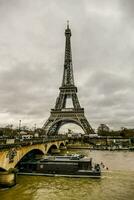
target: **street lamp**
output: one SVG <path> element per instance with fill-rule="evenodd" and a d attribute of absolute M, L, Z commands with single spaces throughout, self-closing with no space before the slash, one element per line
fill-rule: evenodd
<path fill-rule="evenodd" d="M 19 132 L 21 129 L 21 120 L 19 120 Z"/>

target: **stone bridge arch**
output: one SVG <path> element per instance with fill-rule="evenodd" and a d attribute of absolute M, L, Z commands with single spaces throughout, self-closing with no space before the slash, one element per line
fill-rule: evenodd
<path fill-rule="evenodd" d="M 47 151 L 47 153 L 52 153 L 53 148 L 54 150 L 59 149 L 59 144 L 58 146 L 54 144 L 52 145 L 51 145 Z"/>
<path fill-rule="evenodd" d="M 67 144 L 65 144 L 62 142 L 61 141 L 59 148 L 62 147 L 63 147 Z"/>
<path fill-rule="evenodd" d="M 5 162 L 3 162 L 3 166 L 2 167 L 7 170 L 11 168 L 15 168 L 15 167 L 20 161 L 25 156 L 29 153 L 35 150 L 42 152 L 42 154 L 45 154 L 46 152 L 43 144 L 37 144 L 39 145 L 34 145 L 24 146 L 19 148 L 15 148 L 9 149 L 9 150 L 5 152 Z M 16 153 L 13 159 L 13 162 L 10 162 L 10 158 L 9 160 L 10 154 L 13 152 L 11 151 L 15 151 Z M 1 168 L 1 163 L 0 166 Z"/>
<path fill-rule="evenodd" d="M 36 154 L 36 156 L 43 155 L 44 155 L 44 153 L 41 149 L 37 149 L 35 148 L 29 151 L 25 154 L 24 154 L 20 160 L 19 160 L 17 164 L 16 162 L 15 169 L 17 167 L 19 163 L 23 160 L 23 161 L 26 160 L 34 158 L 35 156 Z"/>
<path fill-rule="evenodd" d="M 7 170 L 5 169 L 0 167 L 0 172 L 5 172 Z"/>

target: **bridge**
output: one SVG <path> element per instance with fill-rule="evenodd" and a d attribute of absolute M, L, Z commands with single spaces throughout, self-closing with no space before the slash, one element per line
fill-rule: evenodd
<path fill-rule="evenodd" d="M 54 150 L 59 149 L 62 147 L 66 146 L 66 145 L 68 141 L 66 137 L 64 136 L 52 136 L 54 137 L 44 138 L 39 138 L 22 141 L 17 141 L 13 144 L 0 144 L 0 171 L 6 171 L 12 168 L 15 168 L 22 159 L 27 156 L 28 157 L 29 155 L 30 159 L 32 156 L 46 155 L 45 154 L 53 152 L 51 151 Z"/>

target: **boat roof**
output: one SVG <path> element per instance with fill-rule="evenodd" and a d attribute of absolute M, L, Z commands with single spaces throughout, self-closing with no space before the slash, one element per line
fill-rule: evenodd
<path fill-rule="evenodd" d="M 83 157 L 85 156 L 81 156 L 77 154 L 73 154 L 73 155 L 57 156 L 45 156 L 45 157 L 41 159 L 36 159 L 27 161 L 23 161 L 20 163 L 31 164 L 35 164 L 39 163 L 38 164 L 50 162 L 76 162 L 74 163 L 79 162 L 87 162 L 91 161 L 91 157 L 89 160 L 89 158 L 87 159 Z"/>

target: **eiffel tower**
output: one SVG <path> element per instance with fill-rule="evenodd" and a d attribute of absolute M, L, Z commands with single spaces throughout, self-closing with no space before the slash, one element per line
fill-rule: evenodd
<path fill-rule="evenodd" d="M 61 87 L 59 89 L 60 91 L 56 101 L 55 108 L 51 109 L 51 113 L 50 116 L 46 122 L 43 127 L 44 130 L 47 135 L 57 135 L 58 133 L 59 128 L 63 125 L 67 123 L 73 123 L 79 125 L 83 130 L 85 134 L 91 134 L 95 132 L 93 130 L 86 118 L 84 114 L 84 108 L 81 108 L 77 95 L 77 88 L 74 83 L 73 68 L 72 63 L 71 44 L 71 31 L 69 27 L 69 22 L 67 22 L 67 27 L 65 31 L 66 42 L 65 43 L 65 50 L 64 69 L 63 78 Z M 72 100 L 72 108 L 67 108 L 66 106 L 68 98 Z"/>

